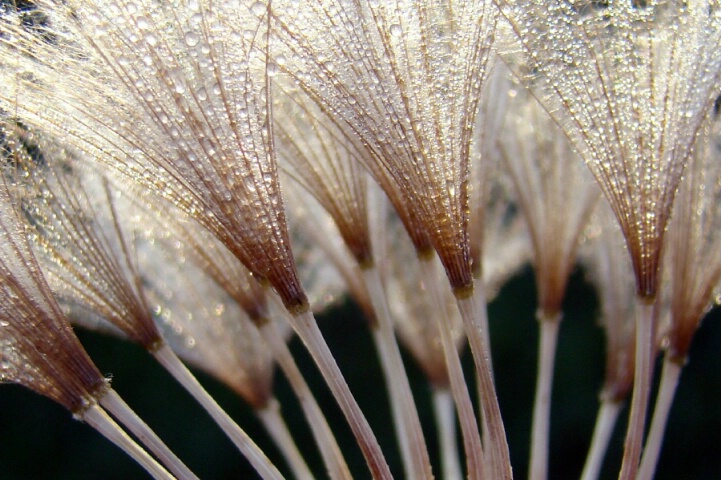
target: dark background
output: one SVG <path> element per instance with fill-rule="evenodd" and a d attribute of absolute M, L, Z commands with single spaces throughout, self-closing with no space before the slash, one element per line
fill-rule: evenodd
<path fill-rule="evenodd" d="M 92 333 L 78 331 L 79 337 L 104 374 L 113 376 L 113 387 L 142 416 L 197 475 L 204 479 L 255 478 L 254 472 L 202 410 L 139 347 Z M 48 400 L 18 386 L 0 385 L 0 479 L 106 479 L 149 478 L 134 462 L 90 428 L 72 419 L 68 412 Z M 578 479 L 593 429 L 603 371 L 603 334 L 595 322 L 598 309 L 595 293 L 578 272 L 570 283 L 560 335 L 553 396 L 550 479 Z M 720 479 L 721 475 L 721 330 L 718 311 L 713 311 L 704 322 L 697 335 L 674 403 L 656 479 Z M 532 272 L 528 268 L 506 286 L 490 307 L 492 342 L 498 393 L 510 444 L 515 479 L 526 478 L 537 347 L 537 326 L 534 319 L 535 295 Z M 381 443 L 391 468 L 398 479 L 403 476 L 393 437 L 382 379 L 365 326 L 356 308 L 348 303 L 318 318 L 320 325 L 350 385 Z M 298 340 L 290 345 L 337 436 L 354 476 L 369 478 L 361 455 L 333 400 Z M 197 374 L 209 391 L 287 474 L 281 458 L 251 413 L 231 392 L 207 376 Z M 284 407 L 285 416 L 310 466 L 322 479 L 323 468 L 308 428 L 284 378 L 276 376 L 276 392 Z M 406 357 L 434 468 L 439 465 L 428 387 L 410 359 Z M 616 478 L 620 462 L 627 411 L 623 411 L 610 446 L 602 478 Z M 467 378 L 472 379 L 472 361 L 467 351 L 464 357 Z"/>

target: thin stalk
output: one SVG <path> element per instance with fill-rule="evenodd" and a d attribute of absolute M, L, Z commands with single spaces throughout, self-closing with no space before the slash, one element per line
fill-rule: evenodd
<path fill-rule="evenodd" d="M 451 334 L 452 325 L 447 313 L 443 299 L 442 288 L 447 285 L 438 281 L 434 259 L 420 256 L 419 261 L 422 280 L 429 290 L 431 298 L 435 305 L 435 311 L 439 313 L 439 328 L 444 355 L 449 374 L 451 390 L 458 414 L 466 457 L 468 478 L 475 479 L 484 479 L 484 470 L 483 453 L 478 425 L 474 412 L 467 385 L 463 373 L 457 348 Z"/>
<path fill-rule="evenodd" d="M 167 344 L 163 345 L 152 353 L 158 361 L 195 399 L 210 415 L 246 458 L 262 478 L 280 480 L 284 478 L 262 451 L 251 439 L 217 403 L 213 398 L 202 386 L 190 371 L 170 348 Z"/>
<path fill-rule="evenodd" d="M 304 344 L 316 363 L 346 418 L 346 419 L 365 458 L 374 479 L 392 480 L 391 473 L 375 436 L 348 387 L 342 374 L 318 327 L 313 314 L 308 310 L 304 310 L 293 315 L 290 320 L 294 329 Z"/>
<path fill-rule="evenodd" d="M 649 432 L 643 454 L 637 478 L 640 480 L 651 480 L 655 472 L 658 459 L 663 441 L 666 425 L 677 387 L 680 375 L 683 367 L 674 359 L 670 359 L 666 354 L 664 361 L 660 382 L 659 390 L 655 402 L 655 406 Z"/>
<path fill-rule="evenodd" d="M 636 480 L 639 460 L 642 448 L 648 399 L 651 386 L 654 333 L 654 324 L 653 303 L 643 299 L 638 299 L 639 305 L 639 315 L 636 326 L 636 342 L 634 386 L 628 426 L 624 448 L 624 453 L 619 480 Z"/>
<path fill-rule="evenodd" d="M 271 350 L 276 361 L 280 367 L 299 401 L 307 421 L 312 431 L 330 478 L 341 480 L 352 480 L 352 476 L 325 416 L 321 410 L 310 389 L 303 377 L 285 341 L 278 330 L 276 324 L 272 321 L 267 321 L 259 326 L 259 330 L 265 341 Z"/>
<path fill-rule="evenodd" d="M 481 328 L 480 332 L 487 347 L 488 351 L 488 362 L 492 372 L 493 372 L 493 367 L 491 346 L 489 325 L 487 303 L 485 283 L 484 285 L 482 278 L 479 277 L 474 280 L 474 294 L 476 298 L 477 305 L 479 306 L 478 313 L 478 322 Z"/>
<path fill-rule="evenodd" d="M 478 313 L 480 309 L 476 302 L 477 297 L 471 291 L 469 295 L 456 295 L 456 300 L 466 331 L 473 356 L 479 381 L 479 392 L 481 396 L 481 404 L 483 408 L 483 418 L 487 425 L 490 443 L 485 447 L 491 467 L 493 480 L 511 480 L 512 474 L 509 450 L 502 418 L 495 390 L 494 382 L 490 364 L 490 354 L 482 333 Z"/>
<path fill-rule="evenodd" d="M 179 479 L 197 480 L 197 478 L 154 432 L 125 402 L 113 389 L 109 389 L 98 401 L 103 408 L 104 408 L 123 425 L 144 445 Z"/>
<path fill-rule="evenodd" d="M 440 450 L 442 474 L 442 478 L 446 480 L 461 480 L 462 476 L 456 432 L 456 425 L 455 410 L 452 395 L 446 388 L 434 388 L 432 392 L 432 398 L 438 434 L 438 439 L 440 446 Z"/>
<path fill-rule="evenodd" d="M 474 291 L 477 303 L 480 307 L 478 321 L 480 326 L 481 334 L 488 351 L 488 362 L 493 375 L 493 369 L 490 337 L 487 306 L 487 302 L 485 288 L 482 278 L 478 277 L 474 281 L 475 286 Z M 491 441 L 487 420 L 484 415 L 482 402 L 483 396 L 480 391 L 481 385 L 480 379 L 477 378 L 478 399 L 479 403 L 479 414 L 481 418 L 482 436 L 483 446 L 490 445 Z"/>
<path fill-rule="evenodd" d="M 162 466 L 125 433 L 99 405 L 92 405 L 79 416 L 81 420 L 91 426 L 114 444 L 120 448 L 139 464 L 156 480 L 171 480 L 175 478 Z"/>
<path fill-rule="evenodd" d="M 360 269 L 378 322 L 371 327 L 375 344 L 378 351 L 387 388 L 391 401 L 391 407 L 397 438 L 401 447 L 401 452 L 407 477 L 417 479 L 429 479 L 433 477 L 425 440 L 410 385 L 393 329 L 393 325 L 386 295 L 383 287 L 378 269 L 374 266 Z"/>
<path fill-rule="evenodd" d="M 599 475 L 611 436 L 612 435 L 622 406 L 621 402 L 614 400 L 602 400 L 601 406 L 597 417 L 591 444 L 584 468 L 582 473 L 581 480 L 596 480 Z"/>
<path fill-rule="evenodd" d="M 312 480 L 314 477 L 298 449 L 280 412 L 280 405 L 276 398 L 272 398 L 263 409 L 256 409 L 255 413 L 281 451 L 292 471 L 295 478 L 299 480 Z"/>
<path fill-rule="evenodd" d="M 545 480 L 548 476 L 548 460 L 552 386 L 557 341 L 560 322 L 560 315 L 549 317 L 539 312 L 538 318 L 540 325 L 537 380 L 533 412 L 530 465 L 529 466 L 529 480 Z"/>

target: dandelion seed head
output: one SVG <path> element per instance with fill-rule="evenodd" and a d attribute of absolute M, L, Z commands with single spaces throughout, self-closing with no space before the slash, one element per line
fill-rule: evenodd
<path fill-rule="evenodd" d="M 458 286 L 472 284 L 467 231 L 467 183 L 469 171 L 469 149 L 492 36 L 487 34 L 494 21 L 493 10 L 485 2 L 463 2 L 452 9 L 420 2 L 402 2 L 397 5 L 348 5 L 341 9 L 331 2 L 322 2 L 306 11 L 307 17 L 286 15 L 276 4 L 279 43 L 288 49 L 286 69 L 306 92 L 351 136 L 357 137 L 367 153 L 363 160 L 399 210 L 413 209 L 404 218 L 410 233 L 420 226 L 442 258 L 452 284 Z M 337 67 L 338 59 L 343 59 L 343 67 Z"/>
<path fill-rule="evenodd" d="M 606 364 L 602 397 L 610 401 L 624 401 L 632 389 L 634 372 L 635 328 L 636 311 L 638 304 L 633 286 L 635 282 L 631 260 L 623 250 L 624 239 L 620 227 L 613 217 L 613 213 L 607 202 L 601 202 L 585 232 L 586 238 L 579 252 L 579 261 L 587 270 L 590 279 L 599 292 L 599 301 L 601 310 L 600 323 L 604 330 L 606 341 Z"/>
<path fill-rule="evenodd" d="M 373 257 L 367 208 L 367 176 L 360 159 L 363 152 L 356 149 L 352 141 L 345 138 L 345 132 L 335 126 L 301 90 L 286 91 L 278 95 L 279 100 L 275 110 L 285 120 L 276 126 L 278 152 L 281 167 L 287 174 L 290 181 L 295 181 L 321 204 L 334 220 L 342 237 L 358 263 L 362 265 L 372 261 Z"/>
<path fill-rule="evenodd" d="M 28 101 L 24 115 L 40 129 L 65 138 L 86 156 L 103 161 L 148 188 L 153 189 L 204 223 L 257 277 L 269 281 L 288 305 L 298 307 L 306 304 L 290 251 L 271 138 L 270 108 L 266 83 L 266 24 L 246 6 L 197 3 L 197 10 L 145 1 L 133 6 L 125 1 L 108 5 L 92 2 L 51 6 L 53 28 L 64 35 L 58 45 L 40 47 L 32 36 L 26 34 L 20 43 L 26 49 L 44 48 L 43 61 L 23 63 L 16 57 L 7 59 L 16 74 L 23 70 L 38 72 L 33 82 L 12 80 L 13 88 L 1 101 L 12 103 L 20 91 Z M 246 26 L 246 33 L 236 35 L 239 25 Z M 64 54 L 69 50 L 77 52 L 77 56 Z M 52 80 L 63 77 L 61 85 Z"/>
<path fill-rule="evenodd" d="M 263 408 L 271 398 L 274 362 L 253 321 L 241 305 L 232 298 L 222 285 L 209 276 L 200 264 L 190 262 L 182 265 L 174 261 L 175 252 L 167 249 L 168 243 L 158 242 L 155 246 L 145 245 L 138 260 L 147 273 L 145 294 L 155 306 L 154 317 L 165 339 L 177 355 L 190 364 L 213 376 L 230 387 L 254 408 Z"/>
<path fill-rule="evenodd" d="M 552 121 L 534 98 L 527 94 L 518 94 L 508 103 L 509 109 L 514 114 L 508 116 L 499 143 L 503 158 L 503 165 L 513 184 L 518 206 L 522 210 L 533 252 L 533 261 L 539 298 L 538 302 L 540 310 L 546 318 L 555 318 L 561 310 L 567 283 L 576 262 L 576 253 L 580 237 L 600 194 L 588 171 L 569 144 L 565 136 Z"/>
<path fill-rule="evenodd" d="M 668 354 L 677 361 L 684 361 L 690 348 L 691 342 L 700 322 L 713 302 L 714 292 L 721 278 L 721 257 L 718 253 L 721 247 L 721 170 L 718 165 L 719 157 L 719 120 L 711 116 L 706 123 L 696 144 L 680 186 L 668 233 L 668 244 L 664 260 L 664 305 L 668 311 L 669 323 L 666 339 Z"/>
<path fill-rule="evenodd" d="M 521 3 L 499 1 L 502 15 L 509 23 L 519 47 L 505 55 L 513 70 L 535 94 L 569 137 L 594 174 L 621 224 L 634 265 L 639 296 L 653 298 L 657 289 L 661 248 L 676 189 L 702 120 L 711 106 L 719 88 L 721 61 L 716 53 L 721 42 L 721 23 L 715 1 L 688 5 L 684 2 L 646 2 L 642 5 L 626 2 L 612 2 L 601 8 L 593 2 L 543 2 Z"/>
<path fill-rule="evenodd" d="M 24 200 L 25 218 L 39 257 L 53 292 L 64 304 L 72 306 L 68 313 L 78 313 L 83 323 L 101 324 L 96 317 L 100 317 L 122 331 L 124 335 L 148 348 L 161 340 L 149 314 L 149 310 L 139 286 L 140 274 L 133 260 L 133 232 L 125 228 L 127 212 L 136 207 L 112 189 L 106 179 L 74 159 L 66 150 L 46 145 L 45 153 L 53 159 L 48 165 L 25 164 L 21 166 L 28 174 L 25 181 L 15 189 Z"/>
<path fill-rule="evenodd" d="M 59 403 L 72 412 L 82 411 L 86 406 L 89 398 L 98 398 L 108 387 L 104 378 L 88 357 L 72 331 L 43 276 L 29 246 L 20 220 L 19 205 L 10 194 L 12 173 L 4 165 L 0 171 L 0 250 L 0 320 L 3 325 L 0 329 L 0 381 L 20 384 Z"/>

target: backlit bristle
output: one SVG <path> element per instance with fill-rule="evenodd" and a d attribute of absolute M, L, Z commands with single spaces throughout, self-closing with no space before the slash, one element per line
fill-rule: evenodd
<path fill-rule="evenodd" d="M 677 201 L 669 227 L 669 243 L 665 258 L 664 271 L 667 288 L 664 292 L 670 312 L 670 325 L 664 342 L 670 356 L 681 364 L 685 362 L 693 338 L 700 322 L 714 301 L 714 292 L 721 278 L 721 201 L 721 170 L 717 166 L 721 156 L 718 118 L 712 118 L 705 127 L 693 153 L 679 190 Z"/>
<path fill-rule="evenodd" d="M 716 1 L 687 2 L 610 2 L 604 5 L 593 2 L 521 2 L 498 0 L 501 12 L 519 43 L 517 51 L 504 52 L 509 65 L 541 102 L 572 141 L 573 145 L 593 172 L 622 227 L 633 262 L 639 296 L 652 298 L 656 295 L 663 237 L 673 204 L 674 196 L 697 133 L 721 87 L 721 58 L 717 54 L 721 41 L 720 11 Z"/>
<path fill-rule="evenodd" d="M 106 381 L 87 355 L 72 331 L 42 274 L 26 238 L 26 232 L 20 220 L 19 205 L 8 192 L 12 186 L 14 173 L 3 167 L 0 171 L 0 233 L 2 240 L 0 244 L 0 278 L 2 288 L 0 292 L 0 381 L 20 384 L 52 399 L 74 413 L 80 413 L 105 392 Z"/>
<path fill-rule="evenodd" d="M 296 276 L 287 235 L 273 147 L 271 109 L 268 99 L 265 19 L 250 8 L 217 4 L 180 8 L 148 2 L 141 6 L 124 2 L 108 6 L 101 2 L 80 2 L 68 4 L 42 3 L 56 31 L 64 33 L 56 45 L 40 44 L 37 39 L 16 27 L 14 48 L 46 52 L 41 60 L 12 66 L 16 71 L 29 67 L 33 73 L 27 78 L 14 77 L 12 89 L 1 96 L 3 105 L 19 96 L 34 100 L 21 106 L 23 116 L 40 128 L 65 139 L 86 156 L 117 170 L 146 187 L 157 191 L 206 226 L 257 276 L 270 282 L 289 306 L 302 307 L 307 302 Z M 4 58 L 3 63 L 18 63 L 18 58 Z M 75 54 L 58 56 L 60 50 Z M 52 78 L 64 78 L 60 85 Z M 236 25 L 246 26 L 238 33 Z"/>
<path fill-rule="evenodd" d="M 487 2 L 462 2 L 452 7 L 430 2 L 408 1 L 396 8 L 389 5 L 355 3 L 339 10 L 321 2 L 303 12 L 283 3 L 276 5 L 277 29 L 280 44 L 287 49 L 285 71 L 351 136 L 357 138 L 368 153 L 363 159 L 371 172 L 380 168 L 388 178 L 376 178 L 394 203 L 401 199 L 405 209 L 412 209 L 412 220 L 420 223 L 440 256 L 453 286 L 462 287 L 472 285 L 467 228 L 469 157 L 471 140 L 492 37 L 489 32 L 494 23 L 494 10 Z M 395 199 L 392 193 L 396 188 L 403 198 Z M 390 179 L 394 185 L 391 189 L 384 184 Z M 413 236 L 413 225 L 406 226 Z"/>

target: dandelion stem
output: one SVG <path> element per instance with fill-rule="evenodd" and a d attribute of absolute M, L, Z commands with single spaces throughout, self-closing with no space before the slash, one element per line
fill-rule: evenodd
<path fill-rule="evenodd" d="M 154 432 L 126 403 L 114 390 L 111 389 L 98 400 L 101 406 L 104 408 L 131 432 L 144 445 L 179 479 L 197 480 L 197 478 Z"/>
<path fill-rule="evenodd" d="M 660 452 L 663 443 L 664 433 L 668 417 L 673 401 L 682 369 L 682 365 L 675 359 L 673 359 L 666 355 L 664 361 L 660 382 L 659 390 L 655 402 L 655 406 L 650 428 L 638 473 L 637 480 L 650 480 L 654 475 Z"/>
<path fill-rule="evenodd" d="M 632 480 L 636 478 L 643 440 L 647 407 L 651 384 L 654 334 L 654 322 L 653 303 L 645 299 L 639 299 L 639 315 L 636 325 L 636 344 L 634 386 L 630 413 L 624 448 L 624 453 L 619 480 Z"/>
<path fill-rule="evenodd" d="M 487 347 L 488 351 L 488 362 L 492 372 L 493 370 L 489 324 L 486 293 L 486 288 L 481 277 L 476 277 L 474 280 L 474 294 L 476 297 L 475 301 L 479 307 L 478 312 L 478 322 L 481 328 L 480 332 L 483 338 L 484 343 Z"/>
<path fill-rule="evenodd" d="M 451 334 L 451 323 L 446 313 L 447 311 L 441 290 L 446 284 L 440 282 L 435 270 L 434 258 L 419 257 L 419 262 L 422 279 L 428 288 L 435 306 L 434 310 L 440 314 L 439 323 L 439 328 L 444 355 L 448 370 L 452 393 L 458 414 L 466 457 L 468 478 L 475 479 L 484 479 L 484 469 L 483 454 L 477 420 L 475 416 L 468 389 L 463 373 L 458 351 Z"/>
<path fill-rule="evenodd" d="M 237 424 L 217 403 L 206 391 L 190 371 L 181 361 L 168 345 L 164 344 L 152 353 L 158 361 L 196 400 L 210 415 L 256 470 L 263 479 L 270 479 L 281 480 L 283 477 L 262 451 Z"/>
<path fill-rule="evenodd" d="M 341 480 L 351 480 L 352 476 L 325 416 L 322 412 L 309 387 L 305 381 L 275 323 L 269 321 L 262 324 L 259 328 L 264 340 L 271 349 L 275 359 L 285 375 L 298 399 L 316 441 L 330 478 Z"/>
<path fill-rule="evenodd" d="M 432 394 L 432 398 L 438 433 L 438 438 L 440 446 L 442 477 L 447 480 L 461 480 L 462 476 L 458 446 L 456 436 L 456 423 L 455 412 L 452 395 L 446 388 L 434 388 Z"/>
<path fill-rule="evenodd" d="M 483 418 L 487 425 L 490 442 L 486 447 L 487 457 L 490 463 L 493 479 L 512 479 L 512 474 L 509 451 L 502 418 L 495 390 L 494 382 L 489 360 L 490 356 L 488 347 L 485 343 L 479 320 L 480 307 L 476 302 L 476 295 L 470 291 L 470 295 L 462 296 L 456 294 L 456 300 L 470 344 L 478 376 Z"/>
<path fill-rule="evenodd" d="M 540 325 L 537 380 L 533 412 L 531 447 L 531 455 L 529 469 L 529 479 L 534 480 L 545 480 L 548 476 L 549 431 L 550 427 L 551 401 L 554 367 L 554 363 L 560 320 L 560 315 L 548 316 L 543 313 L 539 312 L 538 318 Z"/>
<path fill-rule="evenodd" d="M 581 480 L 595 480 L 598 478 L 609 442 L 622 406 L 622 403 L 614 399 L 609 400 L 602 400 L 595 426 L 590 448 L 584 468 L 582 473 Z"/>
<path fill-rule="evenodd" d="M 291 321 L 294 329 L 314 359 L 328 385 L 345 416 L 363 454 L 374 479 L 391 480 L 392 475 L 375 436 L 348 387 L 342 374 L 317 325 L 315 318 L 309 310 L 305 310 L 292 316 Z"/>
<path fill-rule="evenodd" d="M 162 466 L 126 434 L 110 417 L 102 408 L 97 405 L 93 405 L 81 414 L 81 420 L 91 426 L 134 459 L 156 480 L 166 480 L 175 478 Z"/>
<path fill-rule="evenodd" d="M 480 277 L 474 279 L 475 286 L 474 291 L 476 298 L 477 305 L 480 306 L 478 319 L 484 343 L 488 350 L 488 363 L 493 375 L 493 369 L 490 338 L 488 317 L 486 293 L 485 285 Z M 479 410 L 481 418 L 482 434 L 483 445 L 490 445 L 491 441 L 487 422 L 483 410 L 482 400 L 484 395 L 480 392 L 481 384 L 479 379 L 477 383 L 478 392 Z"/>
<path fill-rule="evenodd" d="M 311 480 L 314 478 L 298 449 L 280 412 L 281 409 L 278 400 L 273 397 L 264 408 L 256 410 L 256 414 L 259 419 L 271 436 L 283 455 L 297 480 Z"/>
<path fill-rule="evenodd" d="M 433 478 L 425 440 L 408 378 L 393 330 L 393 326 L 387 299 L 378 270 L 375 266 L 360 269 L 378 322 L 372 326 L 373 338 L 380 357 L 388 392 L 391 398 L 391 408 L 407 476 L 416 479 L 424 479 Z"/>

